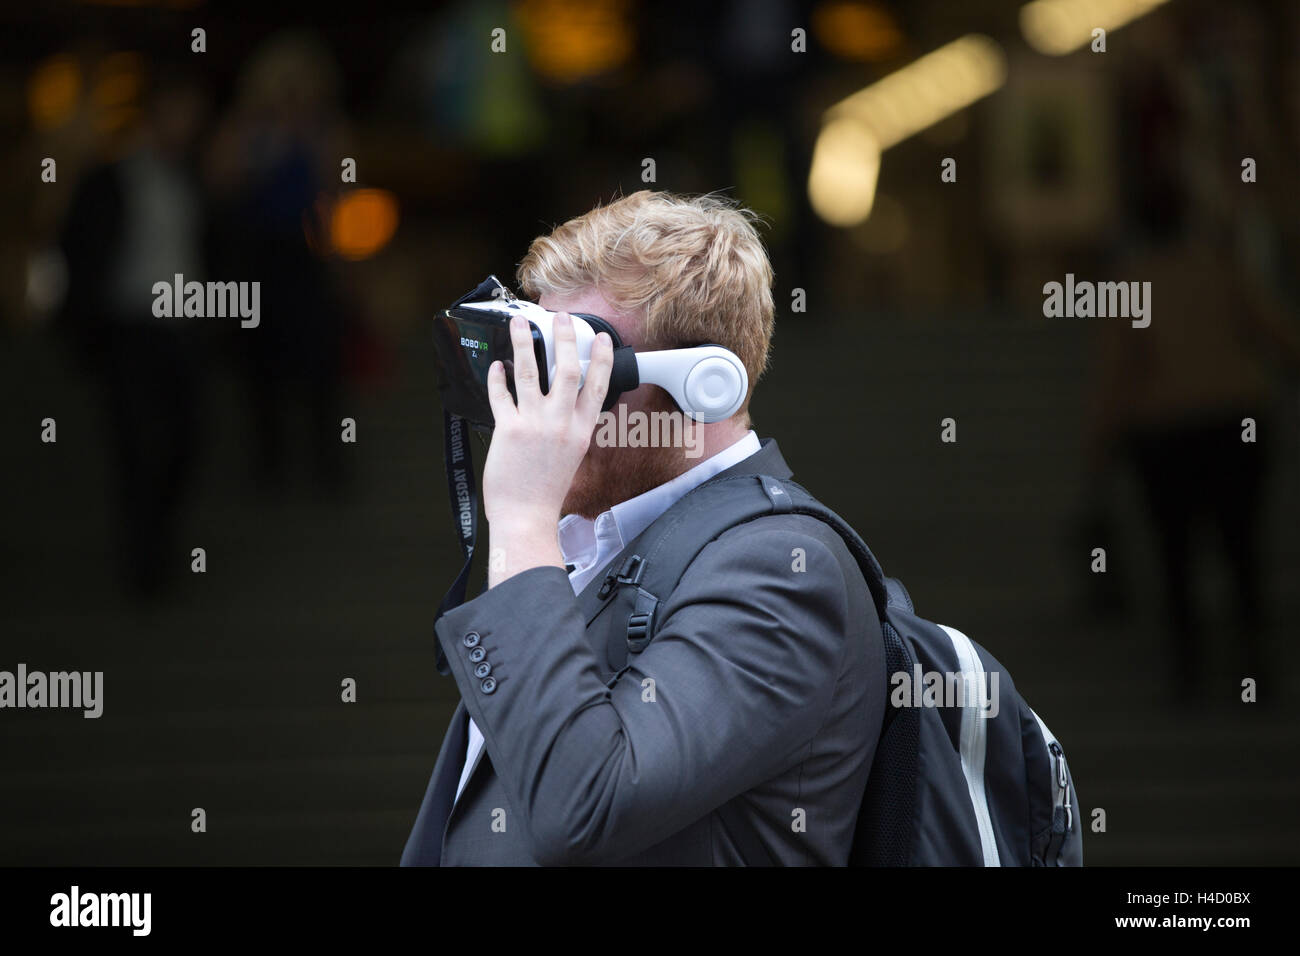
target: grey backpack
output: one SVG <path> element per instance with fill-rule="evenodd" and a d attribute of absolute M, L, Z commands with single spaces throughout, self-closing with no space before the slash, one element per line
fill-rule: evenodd
<path fill-rule="evenodd" d="M 655 637 L 657 609 L 705 546 L 729 529 L 771 514 L 795 513 L 819 518 L 838 532 L 858 562 L 879 616 L 885 647 L 887 707 L 848 862 L 855 866 L 1077 866 L 1082 864 L 1082 837 L 1073 782 L 1060 742 L 1017 692 L 1009 675 L 991 654 L 960 632 L 918 617 L 901 582 L 887 577 L 862 539 L 839 517 L 793 481 L 751 474 L 719 476 L 690 491 L 639 536 L 636 550 L 610 569 L 595 596 L 602 604 L 621 596 L 629 612 L 625 638 L 608 650 L 612 666 L 621 673 L 629 656 L 639 654 Z M 933 701 L 921 695 L 923 684 Z"/>

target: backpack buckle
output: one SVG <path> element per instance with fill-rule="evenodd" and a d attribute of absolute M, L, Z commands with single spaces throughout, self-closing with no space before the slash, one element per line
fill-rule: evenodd
<path fill-rule="evenodd" d="M 626 638 L 629 654 L 639 653 L 646 647 L 653 637 L 654 621 L 658 600 L 655 596 L 639 588 L 632 613 L 628 617 Z"/>
<path fill-rule="evenodd" d="M 603 600 L 609 596 L 618 585 L 639 583 L 644 566 L 644 560 L 640 555 L 634 554 L 628 557 L 619 569 L 610 571 L 605 577 L 597 593 L 598 597 Z"/>
<path fill-rule="evenodd" d="M 644 648 L 645 636 L 649 629 L 651 614 L 635 613 L 629 616 L 627 627 L 627 639 L 630 651 L 635 653 Z"/>

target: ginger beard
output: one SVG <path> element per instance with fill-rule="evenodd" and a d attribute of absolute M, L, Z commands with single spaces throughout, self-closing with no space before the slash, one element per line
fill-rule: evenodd
<path fill-rule="evenodd" d="M 561 508 L 562 515 L 576 514 L 592 520 L 617 504 L 635 497 L 683 473 L 701 460 L 686 458 L 686 448 L 645 445 L 618 445 L 602 447 L 596 441 L 601 427 L 598 421 L 587 453 L 576 473 Z M 589 313 L 601 316 L 617 330 L 623 343 L 641 350 L 673 347 L 667 343 L 655 342 L 644 338 L 644 313 L 619 309 L 593 286 L 571 294 L 542 293 L 536 300 L 542 307 L 554 312 Z M 661 412 L 683 415 L 667 391 L 652 385 L 644 385 L 622 395 L 609 414 L 619 415 L 619 405 L 625 405 L 629 420 L 633 411 L 651 415 Z"/>
<path fill-rule="evenodd" d="M 597 443 L 598 424 L 589 448 L 576 473 L 561 508 L 562 514 L 576 514 L 592 520 L 615 505 L 633 498 L 678 476 L 690 467 L 683 447 L 665 447 L 617 445 L 602 447 Z M 656 386 L 643 386 L 624 395 L 619 403 L 627 403 L 629 413 L 640 411 L 650 415 L 659 412 L 682 414 L 666 391 Z M 608 414 L 618 415 L 618 404 Z"/>

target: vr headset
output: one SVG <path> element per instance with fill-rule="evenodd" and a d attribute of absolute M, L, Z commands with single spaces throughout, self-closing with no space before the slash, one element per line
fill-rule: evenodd
<path fill-rule="evenodd" d="M 503 361 L 511 396 L 515 396 L 510 319 L 522 314 L 529 322 L 542 393 L 548 391 L 555 372 L 554 314 L 529 301 L 518 299 L 493 275 L 434 318 L 434 332 L 440 395 L 446 413 L 460 417 L 480 430 L 490 429 L 493 419 L 487 388 L 487 372 L 494 361 Z M 704 424 L 728 419 L 740 408 L 749 386 L 745 367 L 731 351 L 716 345 L 641 352 L 623 344 L 617 331 L 601 317 L 584 313 L 573 313 L 578 355 L 584 380 L 596 334 L 606 332 L 614 343 L 614 359 L 604 411 L 611 410 L 622 394 L 646 383 L 665 388 L 683 413 Z"/>

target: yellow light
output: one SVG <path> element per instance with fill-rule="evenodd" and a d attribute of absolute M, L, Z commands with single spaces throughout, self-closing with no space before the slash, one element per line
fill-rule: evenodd
<path fill-rule="evenodd" d="M 880 148 L 870 129 L 853 118 L 840 118 L 827 123 L 820 132 L 814 148 L 808 184 L 809 200 L 815 212 L 829 224 L 842 227 L 857 225 L 869 217 L 873 205 L 880 162 Z"/>
<path fill-rule="evenodd" d="M 820 218 L 835 226 L 853 226 L 868 219 L 873 203 L 882 151 L 935 124 L 1001 87 L 1006 77 L 1006 60 L 1000 46 L 990 37 L 970 33 L 922 57 L 831 107 L 826 113 L 814 150 L 808 185 L 809 200 Z"/>
<path fill-rule="evenodd" d="M 968 34 L 922 57 L 840 102 L 827 111 L 827 120 L 851 116 L 873 132 L 882 151 L 936 123 L 1001 87 L 1007 74 L 1005 57 L 999 45 L 987 36 Z"/>
<path fill-rule="evenodd" d="M 33 72 L 28 85 L 28 109 L 33 125 L 40 130 L 55 128 L 66 122 L 75 111 L 80 97 L 82 76 L 76 60 L 69 54 L 58 54 L 47 59 Z"/>
<path fill-rule="evenodd" d="M 349 260 L 362 260 L 374 255 L 390 241 L 395 232 L 399 219 L 397 202 L 393 194 L 385 190 L 368 188 L 351 191 L 340 198 L 330 214 L 330 243 L 335 252 Z"/>
<path fill-rule="evenodd" d="M 1065 55 L 1089 43 L 1094 29 L 1114 30 L 1166 3 L 1169 0 L 1035 0 L 1022 6 L 1019 15 L 1021 30 L 1026 42 L 1037 51 L 1049 55 Z"/>

